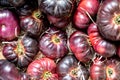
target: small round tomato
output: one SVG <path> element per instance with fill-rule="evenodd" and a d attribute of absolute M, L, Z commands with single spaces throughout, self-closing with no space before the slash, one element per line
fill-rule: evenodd
<path fill-rule="evenodd" d="M 58 80 L 58 77 L 55 71 L 56 69 L 56 62 L 55 64 L 54 60 L 47 58 L 41 58 L 36 60 L 35 60 L 31 63 L 29 65 L 27 69 L 27 73 L 29 76 L 30 74 L 31 80 Z"/>

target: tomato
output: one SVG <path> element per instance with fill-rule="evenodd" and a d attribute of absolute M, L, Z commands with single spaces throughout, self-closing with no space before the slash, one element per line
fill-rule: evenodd
<path fill-rule="evenodd" d="M 67 38 L 66 33 L 59 29 L 53 27 L 49 29 L 48 29 L 46 33 L 45 31 L 45 34 L 41 36 L 41 38 L 39 40 L 39 48 L 42 53 L 47 57 L 52 58 L 50 59 L 55 59 L 63 57 L 64 55 L 68 53 L 67 42 Z"/>
<path fill-rule="evenodd" d="M 105 73 L 106 66 L 105 61 L 101 60 L 100 58 L 96 58 L 93 62 L 91 66 L 90 67 L 90 78 L 93 80 L 106 80 L 106 73 L 105 75 L 106 71 Z"/>
<path fill-rule="evenodd" d="M 106 39 L 113 41 L 120 41 L 120 27 L 119 29 L 120 23 L 120 9 L 119 4 L 120 6 L 120 1 L 118 0 L 107 0 L 103 1 L 103 2 L 100 7 L 98 11 L 97 18 L 97 25 L 100 32 L 102 36 Z"/>
<path fill-rule="evenodd" d="M 95 51 L 100 55 L 104 57 L 110 57 L 116 54 L 116 48 L 115 44 L 109 41 L 108 41 L 101 36 L 99 32 L 96 24 L 93 23 L 92 22 L 88 28 L 88 33 L 90 40 L 91 43 Z"/>
<path fill-rule="evenodd" d="M 40 33 L 42 32 L 43 26 L 43 22 L 41 18 L 41 12 L 38 10 L 34 10 L 36 11 L 33 11 L 32 15 L 28 16 L 21 16 L 20 19 L 20 25 L 23 31 L 29 35 L 30 36 L 35 38 L 39 37 Z"/>
<path fill-rule="evenodd" d="M 79 4 L 77 9 L 80 10 L 82 9 L 80 8 L 82 8 L 88 12 L 91 16 L 95 16 L 97 14 L 99 7 L 99 1 L 97 0 L 81 0 Z"/>
<path fill-rule="evenodd" d="M 16 38 L 17 38 L 20 33 L 20 29 L 19 20 L 15 13 L 9 10 L 1 9 L 0 12 L 0 40 L 10 41 Z"/>
<path fill-rule="evenodd" d="M 70 35 L 69 42 L 69 46 L 71 50 L 77 59 L 82 62 L 87 62 L 91 59 L 92 59 L 94 52 L 93 48 L 92 47 L 90 41 L 89 43 L 89 39 L 88 35 L 80 31 L 76 31 L 74 32 Z"/>
<path fill-rule="evenodd" d="M 5 58 L 11 62 L 15 63 L 18 67 L 22 68 L 27 67 L 30 62 L 32 62 L 32 61 L 37 53 L 38 53 L 39 48 L 38 47 L 38 42 L 34 39 L 30 37 L 26 36 L 23 37 L 17 41 L 15 41 L 17 42 L 13 41 L 9 43 L 4 44 L 4 46 L 2 52 Z"/>
<path fill-rule="evenodd" d="M 14 64 L 9 62 L 10 61 L 4 60 L 0 60 L 0 80 L 21 80 L 21 76 L 20 76 L 19 72 Z"/>
<path fill-rule="evenodd" d="M 74 56 L 70 55 L 67 55 L 69 56 L 66 56 L 59 61 L 57 65 L 57 70 L 56 68 L 59 78 L 59 80 L 88 80 L 89 76 L 89 73 L 86 67 L 80 63 L 79 65 L 77 60 Z"/>
<path fill-rule="evenodd" d="M 86 29 L 90 23 L 91 19 L 94 20 L 91 18 L 94 18 L 98 11 L 99 7 L 99 1 L 97 0 L 80 0 L 78 5 L 73 16 L 73 22 L 76 28 L 81 29 Z"/>
<path fill-rule="evenodd" d="M 31 79 L 36 80 L 58 80 L 58 77 L 55 71 L 56 69 L 56 62 L 55 64 L 54 60 L 47 58 L 41 58 L 36 60 L 35 60 L 31 63 L 29 65 L 27 69 L 27 74 L 30 75 Z"/>
<path fill-rule="evenodd" d="M 119 77 L 120 73 L 120 63 L 119 65 L 120 61 L 120 60 L 116 58 L 111 58 L 103 61 L 98 58 L 97 58 L 91 66 L 90 69 L 90 76 L 92 80 L 120 80 L 120 75 Z"/>

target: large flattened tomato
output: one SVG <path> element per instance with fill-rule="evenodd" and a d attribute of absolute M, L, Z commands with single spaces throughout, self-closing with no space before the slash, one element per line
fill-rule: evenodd
<path fill-rule="evenodd" d="M 120 6 L 120 1 L 118 0 L 107 0 L 103 1 L 103 2 L 100 7 L 98 11 L 97 18 L 97 22 L 98 28 L 102 36 L 107 39 L 113 41 L 120 41 L 120 9 L 119 4 Z"/>
<path fill-rule="evenodd" d="M 31 63 L 30 64 L 27 69 L 27 74 L 30 75 L 31 80 L 58 80 L 58 76 L 55 71 L 56 69 L 56 62 L 55 64 L 54 60 L 47 58 L 42 58 L 35 60 Z"/>
<path fill-rule="evenodd" d="M 120 61 L 120 60 L 113 58 L 112 58 L 105 60 L 100 60 L 100 58 L 97 58 L 97 60 L 96 58 L 90 68 L 90 76 L 92 80 L 120 80 L 120 75 L 119 77 L 120 73 L 120 63 L 119 65 Z"/>

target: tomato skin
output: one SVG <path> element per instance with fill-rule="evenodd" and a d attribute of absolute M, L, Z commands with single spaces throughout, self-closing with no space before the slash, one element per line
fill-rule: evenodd
<path fill-rule="evenodd" d="M 19 19 L 14 12 L 11 11 L 6 9 L 5 11 L 5 9 L 1 9 L 0 12 L 0 40 L 3 41 L 10 41 L 16 39 L 20 33 L 20 30 Z"/>
<path fill-rule="evenodd" d="M 39 0 L 38 3 L 39 1 L 39 6 L 44 13 L 47 14 L 57 17 L 69 16 L 71 13 L 73 9 L 75 0 L 58 0 L 60 1 L 56 0 L 41 0 L 43 1 Z"/>
<path fill-rule="evenodd" d="M 77 9 L 76 12 L 74 14 L 73 19 L 73 23 L 74 23 L 76 28 L 81 29 L 87 28 L 90 22 L 90 20 L 86 13 L 82 10 L 78 11 Z"/>
<path fill-rule="evenodd" d="M 120 80 L 120 75 L 119 77 L 120 73 L 120 63 L 119 65 L 120 61 L 118 58 L 114 58 L 112 57 L 106 60 L 101 60 L 98 58 L 97 57 L 91 66 L 90 69 L 90 76 L 92 80 Z"/>
<path fill-rule="evenodd" d="M 92 80 L 106 80 L 105 70 L 106 66 L 105 62 L 101 60 L 98 58 L 96 58 L 93 63 L 90 67 L 90 76 Z"/>
<path fill-rule="evenodd" d="M 114 43 L 112 43 L 106 40 L 101 36 L 99 32 L 96 24 L 93 23 L 89 25 L 91 26 L 88 27 L 88 33 L 90 40 L 91 43 L 95 51 L 99 54 L 104 57 L 110 57 L 116 54 L 116 45 L 115 47 Z"/>
<path fill-rule="evenodd" d="M 92 18 L 97 14 L 99 7 L 99 1 L 97 0 L 80 0 L 79 5 L 78 3 L 77 9 L 76 9 L 74 14 L 73 17 L 73 22 L 76 28 L 81 29 L 86 29 L 89 25 L 91 21 L 90 16 Z"/>
<path fill-rule="evenodd" d="M 39 48 L 38 47 L 38 42 L 34 39 L 30 37 L 26 36 L 23 37 L 17 41 L 15 43 L 15 41 L 5 44 L 3 48 L 2 52 L 5 58 L 11 62 L 15 63 L 18 67 L 23 68 L 28 66 L 28 65 L 33 59 L 38 52 Z"/>
<path fill-rule="evenodd" d="M 10 63 L 9 61 L 2 59 L 0 61 L 0 80 L 21 80 L 21 77 L 16 67 L 13 63 Z"/>
<path fill-rule="evenodd" d="M 119 26 L 120 28 L 119 24 L 120 26 L 119 19 L 120 13 L 120 9 L 119 4 L 120 6 L 119 0 L 107 0 L 103 1 L 103 2 L 100 7 L 98 11 L 97 18 L 97 22 L 98 28 L 102 36 L 106 39 L 113 41 L 120 41 L 120 35 L 119 37 L 120 33 L 120 29 Z"/>
<path fill-rule="evenodd" d="M 67 55 L 69 56 L 65 56 L 64 58 L 61 58 L 63 59 L 59 61 L 57 65 L 57 69 L 56 70 L 59 77 L 59 80 L 83 80 L 83 78 L 86 80 L 88 80 L 89 76 L 89 73 L 86 67 L 81 64 L 81 62 L 79 65 L 77 59 L 72 55 Z"/>
<path fill-rule="evenodd" d="M 39 40 L 39 48 L 40 50 L 43 54 L 44 55 L 47 57 L 51 58 L 52 59 L 62 58 L 64 55 L 68 53 L 67 42 L 67 38 L 66 33 L 61 30 L 54 27 L 52 27 L 46 31 L 48 32 L 44 34 Z"/>
<path fill-rule="evenodd" d="M 80 9 L 82 8 L 88 12 L 91 16 L 96 16 L 94 15 L 98 12 L 99 6 L 99 1 L 97 0 L 81 0 L 78 6 L 78 10 L 82 10 Z"/>
<path fill-rule="evenodd" d="M 49 80 L 47 79 L 52 80 L 58 80 L 58 77 L 56 73 L 55 74 L 56 66 L 56 62 L 55 64 L 54 60 L 47 58 L 43 58 L 35 60 L 31 63 L 30 64 L 27 69 L 27 74 L 30 75 L 31 79 L 40 80 Z M 45 72 L 50 72 L 50 75 L 48 74 L 49 77 L 44 77 L 45 74 L 46 76 Z"/>
<path fill-rule="evenodd" d="M 87 62 L 91 59 L 92 59 L 94 52 L 94 51 L 89 42 L 89 38 L 87 34 L 84 33 L 79 31 L 74 31 L 76 32 L 72 33 L 69 39 L 69 45 L 71 50 L 78 60 L 82 62 Z"/>

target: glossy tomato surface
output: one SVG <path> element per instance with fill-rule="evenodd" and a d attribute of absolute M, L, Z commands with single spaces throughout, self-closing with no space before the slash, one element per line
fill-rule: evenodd
<path fill-rule="evenodd" d="M 92 80 L 120 80 L 120 75 L 119 77 L 120 71 L 120 63 L 119 65 L 120 61 L 120 60 L 116 58 L 111 58 L 103 61 L 98 58 L 93 62 L 93 63 L 90 68 L 90 76 Z"/>
<path fill-rule="evenodd" d="M 101 36 L 99 32 L 98 28 L 96 24 L 93 23 L 89 25 L 91 26 L 88 27 L 88 33 L 90 40 L 91 43 L 95 51 L 100 55 L 104 57 L 110 57 L 116 54 L 116 48 L 115 44 L 109 41 L 108 41 Z"/>
<path fill-rule="evenodd" d="M 42 58 L 40 59 L 35 60 L 31 63 L 30 64 L 27 69 L 27 74 L 30 75 L 31 79 L 36 80 L 58 80 L 58 77 L 55 71 L 56 69 L 56 63 L 54 62 L 55 61 L 48 58 Z"/>
<path fill-rule="evenodd" d="M 89 76 L 89 73 L 86 67 L 81 64 L 81 62 L 79 65 L 77 59 L 72 55 L 67 55 L 69 56 L 65 56 L 64 58 L 61 58 L 63 59 L 59 61 L 57 65 L 57 70 L 56 68 L 59 78 L 59 80 L 84 80 L 82 79 L 87 80 L 88 80 Z"/>
<path fill-rule="evenodd" d="M 20 32 L 20 28 L 19 21 L 18 17 L 16 17 L 16 14 L 11 11 L 6 9 L 7 10 L 1 9 L 0 12 L 0 40 L 2 40 L 9 41 L 14 39 L 17 38 Z"/>
<path fill-rule="evenodd" d="M 15 65 L 14 64 L 9 62 L 9 61 L 1 59 L 0 62 L 0 80 L 21 80 L 21 77 Z"/>
<path fill-rule="evenodd" d="M 43 1 L 39 0 L 39 5 L 42 11 L 47 14 L 58 17 L 69 16 L 70 16 L 71 13 L 73 9 L 75 0 L 41 0 Z"/>
<path fill-rule="evenodd" d="M 48 29 L 46 33 L 45 31 L 45 34 L 40 38 L 39 43 L 39 48 L 42 53 L 47 57 L 52 58 L 50 59 L 55 59 L 63 57 L 64 55 L 68 53 L 67 42 L 67 38 L 66 33 L 60 30 L 60 29 L 55 28 L 51 27 L 53 28 Z"/>
<path fill-rule="evenodd" d="M 119 29 L 120 25 L 120 9 L 119 4 L 120 6 L 120 1 L 118 0 L 107 0 L 103 1 L 103 2 L 100 7 L 97 15 L 97 20 L 98 28 L 100 32 L 103 37 L 109 40 L 116 41 L 120 41 L 120 27 Z"/>
<path fill-rule="evenodd" d="M 10 61 L 13 62 L 18 66 L 22 68 L 25 67 L 27 67 L 29 63 L 33 60 L 38 51 L 39 47 L 38 49 L 38 42 L 34 39 L 27 36 L 24 36 L 24 37 L 15 42 L 15 41 L 5 44 L 3 48 L 2 52 L 5 58 Z"/>
<path fill-rule="evenodd" d="M 90 44 L 88 35 L 80 31 L 76 31 L 72 33 L 69 39 L 69 45 L 71 50 L 77 59 L 82 62 L 87 62 L 91 59 L 92 59 L 94 52 L 93 48 L 91 46 L 91 42 Z"/>

